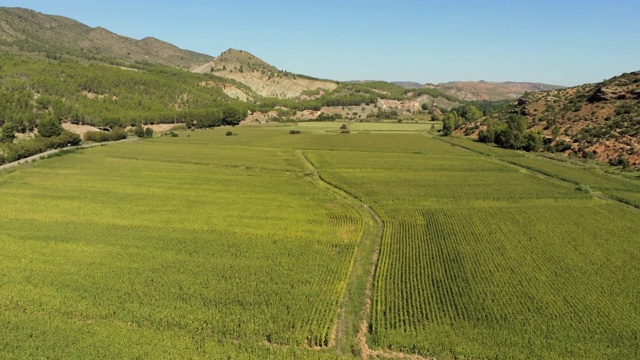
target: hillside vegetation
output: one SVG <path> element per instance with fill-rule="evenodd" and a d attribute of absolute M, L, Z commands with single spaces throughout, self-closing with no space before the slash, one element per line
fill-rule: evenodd
<path fill-rule="evenodd" d="M 41 60 L 30 59 L 13 55 L 0 56 L 0 123 L 12 122 L 23 128 L 30 130 L 44 117 L 51 115 L 60 120 L 102 126 L 127 126 L 138 122 L 155 123 L 183 121 L 188 113 L 206 109 L 220 108 L 231 104 L 241 106 L 241 102 L 231 99 L 218 88 L 200 86 L 199 82 L 204 80 L 222 82 L 230 81 L 211 76 L 191 74 L 187 72 L 159 65 L 148 65 L 140 64 L 125 68 L 101 64 L 85 64 L 77 61 Z"/>

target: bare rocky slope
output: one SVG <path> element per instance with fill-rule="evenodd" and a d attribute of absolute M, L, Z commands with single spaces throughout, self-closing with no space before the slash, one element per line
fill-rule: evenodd
<path fill-rule="evenodd" d="M 326 91 L 334 90 L 338 84 L 334 81 L 314 79 L 306 76 L 294 74 L 280 70 L 249 53 L 241 50 L 230 49 L 203 65 L 192 67 L 191 71 L 199 73 L 211 73 L 219 76 L 236 80 L 248 86 L 260 96 L 280 98 L 293 98 L 300 97 L 305 91 L 316 90 L 320 89 Z"/>

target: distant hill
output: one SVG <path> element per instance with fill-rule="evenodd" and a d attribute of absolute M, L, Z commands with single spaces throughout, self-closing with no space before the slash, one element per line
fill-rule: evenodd
<path fill-rule="evenodd" d="M 316 90 L 330 91 L 335 89 L 338 85 L 335 81 L 315 79 L 310 77 L 280 70 L 246 51 L 230 49 L 205 64 L 191 68 L 191 71 L 199 73 L 210 73 L 219 76 L 236 80 L 248 86 L 256 93 L 261 96 L 280 98 L 295 98 L 307 91 Z"/>
<path fill-rule="evenodd" d="M 0 50 L 5 53 L 34 55 L 56 59 L 63 56 L 79 59 L 103 61 L 108 62 L 118 61 L 133 62 L 145 62 L 183 68 L 187 69 L 195 65 L 211 61 L 213 57 L 182 49 L 154 38 L 148 37 L 141 40 L 137 40 L 115 34 L 101 27 L 93 28 L 71 19 L 59 16 L 47 15 L 26 9 L 18 8 L 0 8 Z"/>
<path fill-rule="evenodd" d="M 424 87 L 437 89 L 443 93 L 454 96 L 462 100 L 469 101 L 485 100 L 492 101 L 518 98 L 527 92 L 534 92 L 561 89 L 563 86 L 545 84 L 539 83 L 517 82 L 501 82 L 471 81 L 457 81 L 437 84 L 425 84 Z"/>

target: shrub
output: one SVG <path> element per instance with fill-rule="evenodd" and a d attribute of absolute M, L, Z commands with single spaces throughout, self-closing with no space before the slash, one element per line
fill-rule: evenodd
<path fill-rule="evenodd" d="M 596 157 L 596 153 L 594 151 L 588 150 L 584 150 L 582 154 L 582 157 L 586 159 L 595 159 Z"/>
<path fill-rule="evenodd" d="M 141 122 L 139 122 L 135 127 L 133 132 L 135 136 L 141 138 L 145 136 L 145 130 Z"/>
<path fill-rule="evenodd" d="M 627 168 L 631 165 L 630 164 L 629 160 L 625 157 L 621 155 L 616 158 L 612 158 L 609 160 L 609 164 L 613 166 L 621 166 L 621 167 L 626 169 Z"/>
<path fill-rule="evenodd" d="M 145 138 L 149 138 L 153 137 L 154 131 L 152 128 L 147 127 L 144 131 L 144 136 Z"/>
<path fill-rule="evenodd" d="M 340 127 L 341 130 L 346 130 L 347 129 L 347 125 L 346 124 L 342 124 Z"/>
<path fill-rule="evenodd" d="M 291 130 L 290 129 L 289 134 L 301 134 L 301 131 L 299 130 Z"/>
<path fill-rule="evenodd" d="M 572 148 L 572 144 L 563 139 L 561 139 L 557 141 L 555 145 L 555 151 L 560 152 L 564 152 Z"/>
<path fill-rule="evenodd" d="M 231 131 L 228 131 L 224 134 L 227 136 L 231 136 L 235 134 Z"/>
<path fill-rule="evenodd" d="M 0 129 L 1 134 L 0 137 L 0 142 L 5 143 L 11 143 L 13 142 L 15 138 L 15 134 L 17 127 L 16 125 L 10 122 L 5 122 L 5 123 Z"/>
<path fill-rule="evenodd" d="M 592 191 L 588 185 L 584 184 L 579 184 L 576 189 L 577 190 L 583 192 L 587 194 L 591 194 L 592 192 Z"/>
<path fill-rule="evenodd" d="M 85 141 L 100 142 L 116 141 L 126 139 L 127 135 L 123 129 L 116 127 L 109 132 L 103 131 L 91 131 L 84 134 Z"/>
<path fill-rule="evenodd" d="M 66 130 L 63 130 L 61 134 L 55 139 L 53 140 L 59 145 L 56 147 L 72 146 L 76 146 L 80 145 L 82 140 L 80 136 L 80 135 L 71 132 Z"/>
<path fill-rule="evenodd" d="M 64 130 L 60 135 L 47 138 L 45 137 L 39 136 L 32 140 L 24 141 L 17 144 L 11 144 L 7 146 L 7 152 L 5 156 L 5 161 L 10 162 L 29 157 L 46 151 L 52 149 L 57 149 L 80 144 L 80 137 L 76 134 Z"/>

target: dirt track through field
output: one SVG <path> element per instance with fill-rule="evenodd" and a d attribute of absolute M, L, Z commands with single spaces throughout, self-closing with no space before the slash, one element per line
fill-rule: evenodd
<path fill-rule="evenodd" d="M 378 358 L 405 359 L 423 360 L 427 359 L 420 356 L 385 350 L 374 350 L 369 347 L 367 339 L 372 302 L 372 295 L 374 279 L 383 235 L 384 223 L 377 213 L 355 196 L 323 179 L 319 171 L 313 163 L 301 150 L 296 151 L 307 170 L 306 175 L 311 182 L 335 195 L 339 199 L 344 201 L 358 211 L 363 220 L 363 234 L 356 251 L 356 258 L 348 276 L 347 287 L 340 305 L 340 309 L 329 346 L 334 347 L 339 354 L 350 352 L 355 355 L 359 353 L 361 359 Z M 358 284 L 366 280 L 366 286 L 363 291 L 358 289 L 363 288 Z"/>

